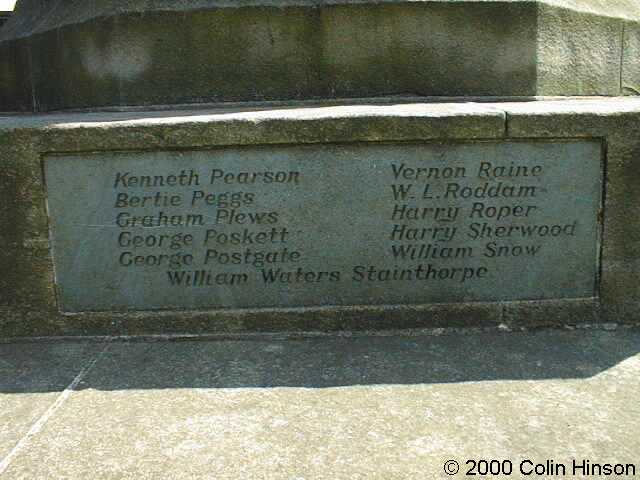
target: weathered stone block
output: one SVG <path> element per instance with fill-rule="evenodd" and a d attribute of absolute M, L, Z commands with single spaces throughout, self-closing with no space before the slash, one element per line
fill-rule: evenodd
<path fill-rule="evenodd" d="M 509 119 L 509 136 L 529 138 L 533 136 L 552 137 L 562 136 L 577 137 L 603 137 L 607 146 L 605 201 L 603 215 L 604 228 L 603 232 L 602 269 L 600 283 L 600 299 L 607 312 L 613 312 L 612 305 L 635 304 L 640 293 L 637 268 L 640 257 L 640 226 L 633 219 L 637 216 L 640 194 L 637 160 L 640 153 L 640 147 L 635 134 L 640 126 L 637 110 L 637 103 L 620 100 L 613 100 L 609 102 L 593 101 L 578 102 L 566 101 L 525 105 L 506 104 L 505 109 Z M 612 320 L 636 319 L 640 317 L 637 308 L 624 308 L 625 315 L 612 315 Z"/>
<path fill-rule="evenodd" d="M 0 168 L 2 172 L 0 229 L 2 277 L 0 283 L 1 331 L 2 336 L 203 332 L 288 331 L 408 328 L 508 324 L 514 327 L 604 321 L 639 322 L 640 227 L 632 220 L 640 207 L 636 162 L 639 156 L 640 101 L 629 99 L 583 100 L 515 103 L 308 107 L 266 110 L 109 113 L 6 117 L 0 128 Z M 419 162 L 423 167 L 461 165 L 474 170 L 484 161 L 542 166 L 555 174 L 544 182 L 545 221 L 581 222 L 580 236 L 565 242 L 549 242 L 549 256 L 523 262 L 533 274 L 515 275 L 513 259 L 503 262 L 498 276 L 475 290 L 455 287 L 419 290 L 412 284 L 404 297 L 400 288 L 376 288 L 362 294 L 347 287 L 334 291 L 296 286 L 236 295 L 229 288 L 212 290 L 214 296 L 173 297 L 154 293 L 157 272 L 150 270 L 148 279 L 154 287 L 139 298 L 145 279 L 120 273 L 102 261 L 113 239 L 108 230 L 98 235 L 88 234 L 87 224 L 106 225 L 115 210 L 112 185 L 114 172 L 123 168 L 143 174 L 152 158 L 157 171 L 179 168 L 252 168 L 263 163 L 295 165 L 302 172 L 323 174 L 322 190 L 310 184 L 307 193 L 285 190 L 272 197 L 262 187 L 255 192 L 269 208 L 282 210 L 288 229 L 302 224 L 306 232 L 332 231 L 320 239 L 324 248 L 313 250 L 314 241 L 308 233 L 300 237 L 314 267 L 353 266 L 351 260 L 375 258 L 385 265 L 396 264 L 378 245 L 378 222 L 393 205 L 392 189 L 379 198 L 373 194 L 390 186 L 386 172 L 392 162 Z M 64 289 L 74 284 L 72 296 L 54 295 L 54 286 Z M 364 247 L 337 245 L 363 237 Z M 181 311 L 152 311 L 147 308 L 185 308 Z M 100 298 L 111 299 L 105 305 L 95 303 Z M 348 220 L 348 212 L 356 214 L 354 223 Z M 164 187 L 166 193 L 183 190 Z M 49 201 L 48 219 L 44 202 Z M 506 228 L 517 224 L 506 220 Z"/>
<path fill-rule="evenodd" d="M 640 26 L 632 22 L 628 22 L 623 25 L 624 39 L 622 65 L 622 93 L 626 95 L 640 95 Z"/>
<path fill-rule="evenodd" d="M 604 95 L 615 96 L 620 94 L 621 59 L 624 46 L 623 37 L 624 21 L 611 16 L 585 12 L 578 8 L 561 8 L 541 2 L 538 10 L 537 65 L 537 76 L 536 91 L 538 95 L 556 95 L 560 96 L 581 95 Z"/>
<path fill-rule="evenodd" d="M 242 1 L 204 0 L 185 2 L 126 0 L 48 2 L 41 0 L 22 0 L 14 17 L 0 31 L 0 110 L 44 111 L 71 108 L 216 102 L 351 98 L 392 96 L 471 96 L 620 95 L 625 84 L 627 95 L 635 88 L 634 41 L 640 20 L 637 3 L 631 0 L 576 0 L 499 1 L 389 0 L 385 1 L 331 0 Z"/>

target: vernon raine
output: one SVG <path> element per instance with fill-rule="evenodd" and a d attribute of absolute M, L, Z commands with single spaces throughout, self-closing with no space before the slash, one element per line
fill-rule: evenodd
<path fill-rule="evenodd" d="M 467 167 L 457 165 L 453 165 L 430 167 L 412 167 L 408 166 L 404 163 L 396 164 L 391 165 L 392 172 L 395 180 L 412 180 L 416 181 L 444 179 L 455 179 L 466 178 L 468 171 Z M 508 165 L 495 164 L 487 161 L 483 161 L 475 168 L 477 177 L 484 179 L 494 179 L 524 177 L 540 177 L 543 173 L 543 167 L 539 165 L 530 166 L 526 165 L 520 165 L 512 162 Z"/>

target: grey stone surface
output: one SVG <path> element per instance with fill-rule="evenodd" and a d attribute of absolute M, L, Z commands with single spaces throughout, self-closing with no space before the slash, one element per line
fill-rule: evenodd
<path fill-rule="evenodd" d="M 623 107 L 624 102 L 603 103 L 590 101 L 577 103 L 561 101 L 549 103 L 545 109 L 542 104 L 505 104 L 504 109 L 508 116 L 510 136 L 523 138 L 538 137 L 554 138 L 559 135 L 574 137 L 601 135 L 603 131 L 609 132 L 608 137 L 606 198 L 604 216 L 604 237 L 602 262 L 601 293 L 602 306 L 613 316 L 626 315 L 638 310 L 638 297 L 640 286 L 637 280 L 640 251 L 640 229 L 638 223 L 630 220 L 636 217 L 640 198 L 640 181 L 638 165 L 640 147 L 635 139 L 635 133 L 640 127 L 634 108 Z M 586 110 L 591 111 L 590 115 L 584 115 Z"/>
<path fill-rule="evenodd" d="M 640 127 L 640 101 L 629 97 L 612 99 L 580 99 L 510 103 L 399 104 L 396 99 L 387 99 L 379 105 L 300 105 L 283 108 L 274 106 L 255 108 L 45 115 L 8 115 L 0 123 L 0 166 L 4 175 L 0 188 L 0 257 L 0 305 L 4 316 L 0 328 L 4 336 L 169 333 L 191 332 L 316 331 L 410 328 L 507 324 L 513 327 L 592 322 L 637 322 L 640 318 L 640 285 L 637 266 L 640 256 L 640 231 L 634 219 L 640 204 L 636 166 L 640 151 L 637 132 Z M 210 149 L 224 146 L 399 142 L 445 142 L 485 139 L 502 140 L 507 139 L 597 139 L 607 145 L 603 248 L 600 297 L 588 301 L 552 300 L 537 302 L 473 303 L 435 305 L 235 310 L 227 312 L 157 312 L 145 314 L 90 313 L 68 316 L 60 314 L 55 297 L 53 264 L 49 254 L 49 235 L 42 174 L 42 155 L 55 153 L 78 154 L 101 151 L 152 151 Z"/>
<path fill-rule="evenodd" d="M 538 29 L 536 62 L 537 67 L 536 90 L 546 95 L 621 95 L 620 79 L 622 75 L 620 61 L 626 51 L 623 36 L 625 22 L 635 26 L 635 22 L 626 22 L 609 15 L 596 15 L 569 8 L 561 8 L 541 3 L 538 12 L 538 24 L 542 26 Z M 637 11 L 640 7 L 640 2 L 634 7 Z"/>
<path fill-rule="evenodd" d="M 632 463 L 639 469 L 639 411 L 640 333 L 633 328 L 614 331 L 546 331 L 513 334 L 492 332 L 472 335 L 408 336 L 298 339 L 200 342 L 112 343 L 37 432 L 21 445 L 0 477 L 9 479 L 82 478 L 111 479 L 292 479 L 383 479 L 450 478 L 443 473 L 443 462 L 453 459 L 463 465 L 467 459 L 491 458 L 512 460 L 516 469 L 525 458 L 541 463 L 548 459 L 570 464 L 573 458 L 603 463 Z M 33 400 L 27 391 L 6 393 L 0 382 L 0 402 L 8 396 L 25 405 Z M 27 361 L 30 354 L 12 346 L 9 355 L 15 365 Z M 7 356 L 7 346 L 0 346 L 0 352 Z M 15 423 L 27 419 L 18 414 Z M 39 344 L 44 352 L 52 347 Z"/>
<path fill-rule="evenodd" d="M 62 311 L 186 309 L 392 304 L 417 304 L 596 297 L 600 230 L 596 217 L 601 207 L 602 147 L 600 142 L 413 144 L 353 146 L 333 144 L 318 146 L 104 154 L 45 157 L 45 172 L 58 297 Z"/>
<path fill-rule="evenodd" d="M 489 1 L 399 0 L 375 1 L 349 0 L 235 1 L 203 0 L 191 2 L 109 0 L 103 2 L 22 0 L 16 14 L 0 33 L 0 110 L 47 111 L 67 108 L 239 101 L 352 98 L 391 95 L 455 96 L 622 95 L 622 68 L 627 86 L 637 83 L 637 72 L 620 61 L 625 56 L 633 64 L 633 49 L 624 39 L 625 24 L 630 32 L 639 25 L 638 0 L 587 0 Z"/>
<path fill-rule="evenodd" d="M 631 23 L 624 23 L 624 44 L 623 48 L 624 56 L 623 55 L 622 85 L 623 93 L 630 95 L 640 95 L 640 28 L 637 24 Z"/>
<path fill-rule="evenodd" d="M 98 346 L 93 344 L 82 344 L 0 344 L 0 398 L 0 462 L 12 451 L 18 442 L 28 434 L 31 428 L 47 411 L 61 391 L 65 390 L 91 358 L 97 353 Z"/>

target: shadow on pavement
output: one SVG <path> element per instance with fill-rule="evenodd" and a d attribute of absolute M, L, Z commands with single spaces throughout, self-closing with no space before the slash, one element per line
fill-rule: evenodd
<path fill-rule="evenodd" d="M 112 342 L 104 352 L 105 343 L 80 342 L 0 344 L 0 393 L 14 393 L 63 391 L 98 355 L 97 361 L 76 388 L 104 390 L 196 388 L 256 388 L 289 387 L 321 388 L 360 385 L 419 384 L 513 380 L 575 379 L 592 377 L 640 353 L 640 329 L 622 329 L 614 331 L 590 330 L 549 330 L 521 333 L 449 333 L 439 336 L 371 336 L 236 340 L 146 342 Z"/>

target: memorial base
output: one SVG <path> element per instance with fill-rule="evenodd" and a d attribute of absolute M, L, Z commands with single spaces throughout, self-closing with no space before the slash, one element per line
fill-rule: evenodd
<path fill-rule="evenodd" d="M 640 141 L 640 100 L 631 98 L 586 98 L 524 102 L 466 103 L 401 103 L 397 99 L 336 106 L 301 104 L 297 106 L 145 112 L 141 111 L 5 116 L 0 131 L 0 337 L 82 335 L 116 335 L 293 332 L 507 326 L 511 328 L 640 321 Z"/>

